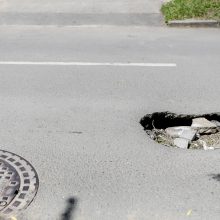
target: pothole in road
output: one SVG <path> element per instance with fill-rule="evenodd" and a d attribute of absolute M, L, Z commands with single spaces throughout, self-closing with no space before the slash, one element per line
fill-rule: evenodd
<path fill-rule="evenodd" d="M 152 139 L 161 144 L 168 146 L 177 148 L 190 149 L 197 149 L 212 150 L 220 148 L 220 113 L 216 113 L 199 115 L 195 115 L 177 114 L 169 112 L 157 112 L 145 115 L 140 121 L 140 123 L 144 128 L 146 132 Z"/>
<path fill-rule="evenodd" d="M 35 170 L 31 164 L 23 158 L 15 154 L 5 151 L 0 150 L 0 217 L 6 218 L 11 217 L 28 207 L 33 200 L 36 195 L 39 185 L 39 181 L 38 176 Z"/>

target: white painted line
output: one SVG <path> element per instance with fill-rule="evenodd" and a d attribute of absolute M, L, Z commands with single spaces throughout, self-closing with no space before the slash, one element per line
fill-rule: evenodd
<path fill-rule="evenodd" d="M 109 62 L 69 62 L 45 62 L 25 61 L 0 61 L 0 65 L 35 65 L 54 66 L 122 66 L 145 67 L 175 67 L 178 65 L 174 63 L 131 63 L 127 62 L 129 63 Z"/>

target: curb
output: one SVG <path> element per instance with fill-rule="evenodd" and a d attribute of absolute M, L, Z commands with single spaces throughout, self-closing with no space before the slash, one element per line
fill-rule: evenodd
<path fill-rule="evenodd" d="M 185 20 L 176 20 L 170 21 L 168 22 L 168 26 L 173 27 L 212 27 L 219 28 L 220 26 L 220 21 L 212 20 L 203 20 L 191 19 L 187 19 Z"/>

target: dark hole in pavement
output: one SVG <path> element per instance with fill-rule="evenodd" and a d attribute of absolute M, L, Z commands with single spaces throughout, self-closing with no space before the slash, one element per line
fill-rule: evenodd
<path fill-rule="evenodd" d="M 197 149 L 202 149 L 207 150 L 220 148 L 220 113 L 202 114 L 197 115 L 195 114 L 190 115 L 184 114 L 177 114 L 166 111 L 167 112 L 157 112 L 150 114 L 145 115 L 140 121 L 140 123 L 144 128 L 147 134 L 154 140 L 159 143 L 164 145 L 169 146 L 180 148 Z"/>

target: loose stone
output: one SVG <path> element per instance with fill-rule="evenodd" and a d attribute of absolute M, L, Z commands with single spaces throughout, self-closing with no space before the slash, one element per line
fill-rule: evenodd
<path fill-rule="evenodd" d="M 193 121 L 191 127 L 196 128 L 213 128 L 217 127 L 216 124 L 213 123 L 209 121 L 205 118 L 196 118 L 191 121 Z"/>
<path fill-rule="evenodd" d="M 214 120 L 210 121 L 216 125 L 216 126 L 220 127 L 220 122 L 216 120 Z"/>
<path fill-rule="evenodd" d="M 199 140 L 199 142 L 203 147 L 204 150 L 214 150 L 214 147 L 212 147 L 208 146 L 206 142 L 202 140 Z"/>
<path fill-rule="evenodd" d="M 170 136 L 174 138 L 184 138 L 191 141 L 192 140 L 194 139 L 197 132 L 197 131 L 193 129 L 189 126 L 180 126 L 176 127 L 170 127 L 165 129 L 166 133 Z"/>
<path fill-rule="evenodd" d="M 178 147 L 183 149 L 187 149 L 189 144 L 189 140 L 182 138 L 175 138 L 174 141 L 174 145 Z"/>
<path fill-rule="evenodd" d="M 197 133 L 201 135 L 208 134 L 214 134 L 218 132 L 219 131 L 218 128 L 199 128 L 197 132 Z"/>

